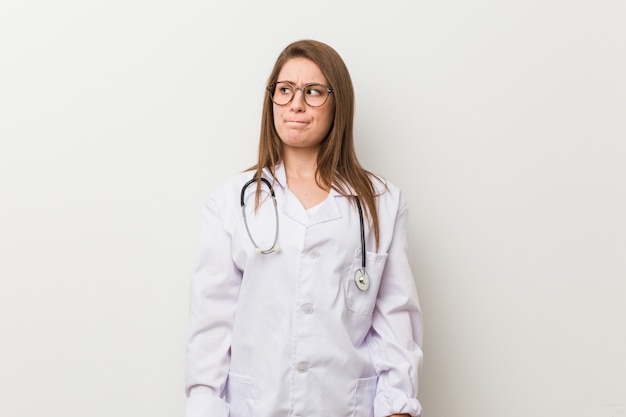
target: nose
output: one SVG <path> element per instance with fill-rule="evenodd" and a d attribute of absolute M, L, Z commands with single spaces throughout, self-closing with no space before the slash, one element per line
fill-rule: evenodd
<path fill-rule="evenodd" d="M 290 107 L 295 111 L 302 111 L 306 108 L 306 104 L 304 100 L 304 96 L 302 88 L 296 88 L 294 92 L 294 95 L 290 103 Z M 300 94 L 300 97 L 298 97 L 298 94 Z"/>

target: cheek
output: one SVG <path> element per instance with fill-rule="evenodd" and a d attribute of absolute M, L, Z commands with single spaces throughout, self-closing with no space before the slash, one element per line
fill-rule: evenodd
<path fill-rule="evenodd" d="M 334 119 L 334 108 L 332 108 L 324 115 L 323 119 L 325 128 L 327 132 L 329 132 L 333 125 Z"/>
<path fill-rule="evenodd" d="M 277 109 L 276 107 L 278 106 L 274 105 L 273 112 L 273 118 L 274 128 L 277 129 L 278 129 L 279 125 L 280 115 L 281 115 L 280 110 L 280 108 Z"/>

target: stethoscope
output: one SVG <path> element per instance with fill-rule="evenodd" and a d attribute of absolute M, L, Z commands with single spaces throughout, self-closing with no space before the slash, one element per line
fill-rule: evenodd
<path fill-rule="evenodd" d="M 279 219 L 276 199 L 273 187 L 268 179 L 262 177 L 261 181 L 267 185 L 273 203 L 275 214 L 275 232 L 272 245 L 267 249 L 261 249 L 256 242 L 253 237 L 248 226 L 246 212 L 245 201 L 244 197 L 246 189 L 257 181 L 256 174 L 253 178 L 244 184 L 241 190 L 240 199 L 240 203 L 242 211 L 242 215 L 246 231 L 255 249 L 255 253 L 260 254 L 268 254 L 280 252 L 280 248 L 277 243 L 279 228 Z M 364 223 L 362 207 L 358 196 L 354 196 L 358 208 L 360 228 L 361 250 L 361 268 L 356 271 L 354 279 L 357 288 L 362 291 L 366 291 L 369 287 L 369 277 L 366 271 L 366 251 Z"/>

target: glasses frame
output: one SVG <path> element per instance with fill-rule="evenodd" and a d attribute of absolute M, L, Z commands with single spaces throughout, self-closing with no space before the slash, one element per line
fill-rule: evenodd
<path fill-rule="evenodd" d="M 327 101 L 330 96 L 334 91 L 333 89 L 325 85 L 318 83 L 308 83 L 302 86 L 297 86 L 291 82 L 285 81 L 278 81 L 273 83 L 266 87 L 266 89 L 269 93 L 270 100 L 275 104 L 279 106 L 285 106 L 289 104 L 294 100 L 297 90 L 300 90 L 302 97 L 304 102 L 307 106 L 316 108 L 324 105 Z M 326 90 L 328 94 L 325 99 L 323 103 L 319 105 L 312 105 L 307 102 L 306 97 L 304 93 L 304 89 L 311 86 L 321 86 Z M 286 103 L 282 104 L 276 103 L 274 100 L 274 93 L 276 87 L 278 83 L 283 83 L 288 85 L 293 88 L 293 92 L 292 96 Z"/>

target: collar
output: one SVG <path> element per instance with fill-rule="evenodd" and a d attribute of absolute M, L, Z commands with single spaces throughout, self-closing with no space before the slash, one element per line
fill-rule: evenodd
<path fill-rule="evenodd" d="M 271 180 L 273 186 L 278 185 L 284 190 L 287 188 L 287 184 L 286 173 L 284 165 L 282 161 L 275 165 L 274 170 L 274 175 L 273 177 L 270 171 L 267 167 L 263 169 L 263 175 L 267 178 Z M 332 186 L 328 194 L 332 197 L 340 197 L 345 196 L 340 193 Z M 347 195 L 354 195 L 356 194 L 351 186 L 346 186 L 348 193 Z"/>
<path fill-rule="evenodd" d="M 321 204 L 318 210 L 310 217 L 298 199 L 287 190 L 287 182 L 284 164 L 281 162 L 274 167 L 274 177 L 268 168 L 263 168 L 263 175 L 271 181 L 274 187 L 279 186 L 283 192 L 281 200 L 278 205 L 283 207 L 280 209 L 288 216 L 294 220 L 306 226 L 308 226 L 341 218 L 341 213 L 337 205 L 336 197 L 343 197 L 338 191 L 331 187 L 329 195 Z"/>

